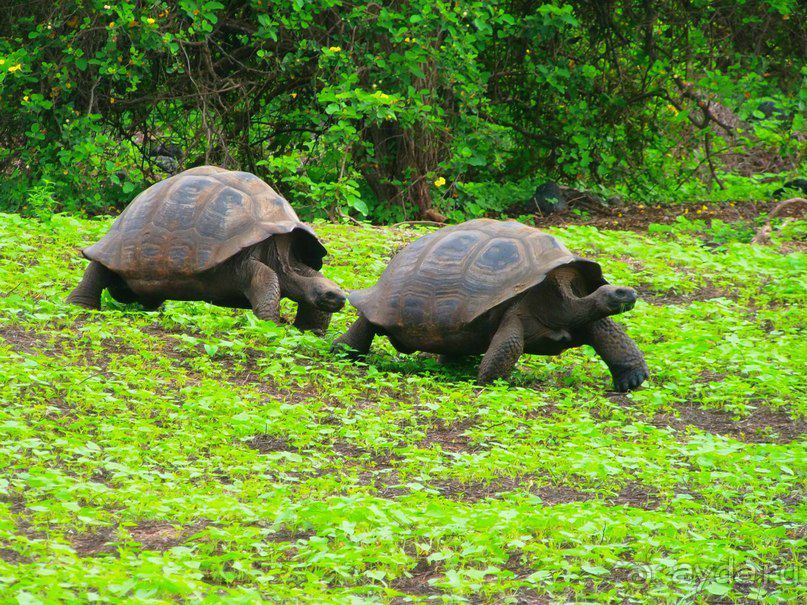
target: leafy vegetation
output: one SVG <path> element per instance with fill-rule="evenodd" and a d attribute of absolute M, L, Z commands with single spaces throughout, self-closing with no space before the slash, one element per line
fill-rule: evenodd
<path fill-rule="evenodd" d="M 474 385 L 475 367 L 441 367 L 430 355 L 399 356 L 380 338 L 365 364 L 338 359 L 328 352 L 329 341 L 352 319 L 352 311 L 338 314 L 326 340 L 256 319 L 250 312 L 172 301 L 153 314 L 105 300 L 102 312 L 86 312 L 62 302 L 86 266 L 75 250 L 99 238 L 110 222 L 58 215 L 38 220 L 0 214 L 0 549 L 0 601 L 14 603 L 169 602 L 312 602 L 379 603 L 398 598 L 485 602 L 798 602 L 804 599 L 805 346 L 803 335 L 805 286 L 804 223 L 792 223 L 767 247 L 748 245 L 748 227 L 686 220 L 640 233 L 575 226 L 552 230 L 575 251 L 601 260 L 610 280 L 637 287 L 644 299 L 622 319 L 647 355 L 653 378 L 645 388 L 628 395 L 610 394 L 608 371 L 589 348 L 577 349 L 553 358 L 524 357 L 511 381 L 483 388 Z M 316 226 L 332 253 L 325 273 L 351 289 L 373 283 L 393 250 L 423 231 L 323 224 Z"/>
<path fill-rule="evenodd" d="M 540 3 L 469 0 L 421 0 L 387 3 L 334 0 L 135 1 L 69 0 L 60 2 L 11 2 L 0 25 L 0 210 L 36 213 L 28 199 L 30 188 L 52 190 L 55 210 L 110 214 L 167 172 L 208 162 L 255 172 L 293 199 L 305 218 L 350 214 L 385 223 L 420 216 L 468 217 L 502 210 L 529 197 L 537 183 L 550 177 L 567 184 L 642 200 L 761 199 L 804 166 L 805 7 L 796 0 L 567 2 L 560 0 Z"/>

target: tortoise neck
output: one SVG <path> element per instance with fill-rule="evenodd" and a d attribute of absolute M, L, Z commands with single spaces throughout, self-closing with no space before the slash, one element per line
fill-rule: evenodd
<path fill-rule="evenodd" d="M 281 275 L 280 283 L 281 285 L 281 295 L 296 302 L 311 302 L 315 300 L 315 292 L 318 281 L 319 275 L 304 275 L 293 270 Z"/>
<path fill-rule="evenodd" d="M 576 269 L 563 267 L 552 272 L 536 291 L 531 307 L 540 309 L 540 314 L 543 323 L 554 328 L 575 328 L 606 316 L 610 313 L 603 307 L 601 297 L 596 291 L 587 295 L 583 278 Z"/>

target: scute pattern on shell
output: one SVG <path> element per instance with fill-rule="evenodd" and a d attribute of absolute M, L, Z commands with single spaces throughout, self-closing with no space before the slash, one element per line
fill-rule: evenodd
<path fill-rule="evenodd" d="M 231 171 L 209 165 L 191 169 L 157 183 L 139 194 L 127 207 L 100 241 L 84 250 L 85 257 L 97 261 L 123 276 L 149 276 L 155 279 L 167 279 L 173 276 L 194 275 L 220 264 L 243 249 L 258 243 L 275 234 L 288 233 L 296 229 L 307 232 L 315 248 L 308 261 L 318 270 L 325 252 L 311 228 L 301 222 L 288 202 L 258 177 L 250 173 Z"/>
<path fill-rule="evenodd" d="M 472 321 L 487 311 L 538 284 L 555 268 L 572 263 L 579 263 L 594 288 L 604 283 L 599 265 L 576 257 L 555 237 L 518 222 L 477 219 L 424 236 L 407 246 L 392 259 L 376 285 L 370 288 L 352 292 L 348 300 L 372 323 L 387 328 L 420 325 L 427 325 L 446 330 L 456 329 Z"/>

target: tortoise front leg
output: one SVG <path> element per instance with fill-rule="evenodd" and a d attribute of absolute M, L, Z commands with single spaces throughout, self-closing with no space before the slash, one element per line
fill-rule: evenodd
<path fill-rule="evenodd" d="M 478 380 L 479 384 L 486 384 L 498 378 L 504 378 L 509 375 L 524 350 L 524 332 L 521 320 L 515 313 L 510 313 L 504 317 L 489 346 L 483 358 L 479 369 Z"/>
<path fill-rule="evenodd" d="M 299 302 L 297 312 L 294 323 L 295 327 L 302 331 L 309 330 L 313 331 L 316 335 L 324 335 L 331 320 L 332 313 L 323 311 L 308 303 Z"/>
<path fill-rule="evenodd" d="M 621 325 L 608 318 L 604 318 L 586 325 L 580 331 L 583 343 L 592 346 L 608 366 L 613 378 L 614 387 L 617 391 L 624 392 L 638 387 L 648 378 L 649 372 L 643 355 L 635 343 L 626 333 Z"/>
<path fill-rule="evenodd" d="M 352 358 L 356 359 L 362 357 L 368 353 L 376 332 L 375 328 L 365 317 L 360 314 L 358 319 L 354 322 L 345 334 L 335 340 L 331 348 L 332 352 L 344 351 Z"/>
<path fill-rule="evenodd" d="M 79 284 L 67 297 L 67 302 L 91 309 L 101 309 L 101 295 L 104 289 L 108 287 L 113 281 L 115 274 L 100 263 L 95 261 L 91 261 L 82 278 Z"/>
<path fill-rule="evenodd" d="M 280 286 L 277 274 L 271 268 L 254 258 L 250 257 L 245 260 L 238 271 L 243 293 L 250 303 L 254 313 L 259 319 L 272 321 L 278 324 L 281 323 L 279 308 L 280 296 Z"/>

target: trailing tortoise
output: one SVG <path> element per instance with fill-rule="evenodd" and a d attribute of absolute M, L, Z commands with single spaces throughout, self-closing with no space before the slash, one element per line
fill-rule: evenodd
<path fill-rule="evenodd" d="M 68 297 L 67 301 L 89 308 L 100 309 L 101 292 L 106 288 L 119 303 L 139 302 L 148 309 L 155 309 L 166 300 L 202 300 L 221 306 L 251 308 L 258 318 L 280 322 L 279 301 L 283 296 L 298 303 L 295 326 L 324 333 L 332 314 L 344 306 L 345 296 L 339 287 L 319 273 L 326 250 L 310 227 L 301 222 L 287 201 L 255 175 L 211 166 L 203 166 L 188 170 L 157 183 L 138 195 L 115 221 L 107 234 L 97 243 L 83 250 L 84 256 L 91 261 L 80 283 Z"/>
<path fill-rule="evenodd" d="M 572 255 L 557 238 L 515 221 L 480 219 L 438 230 L 411 243 L 396 255 L 373 287 L 352 292 L 348 299 L 359 311 L 359 318 L 334 344 L 335 349 L 346 348 L 353 356 L 367 354 L 375 334 L 386 335 L 399 352 L 410 353 L 418 350 L 440 354 L 444 360 L 484 353 L 478 376 L 480 384 L 508 376 L 522 353 L 550 355 L 584 344 L 592 346 L 610 368 L 616 390 L 625 391 L 638 387 L 648 376 L 648 368 L 638 347 L 610 316 L 632 309 L 638 296 L 632 288 L 608 285 L 598 264 Z"/>

